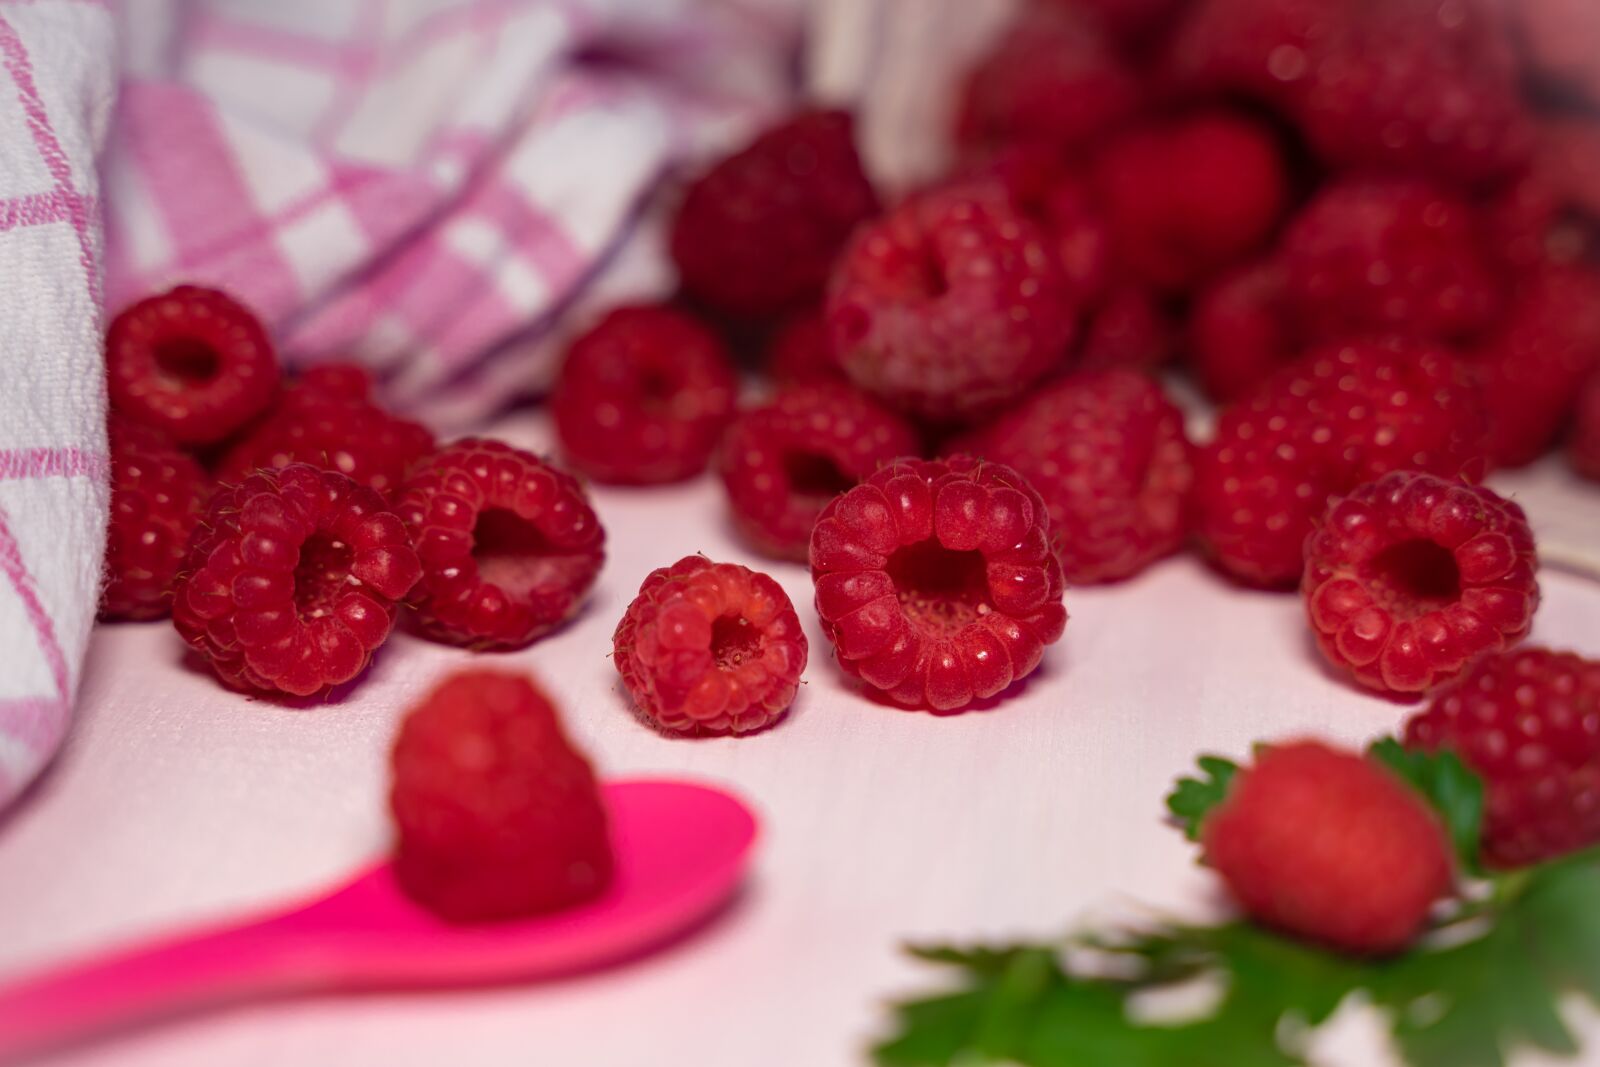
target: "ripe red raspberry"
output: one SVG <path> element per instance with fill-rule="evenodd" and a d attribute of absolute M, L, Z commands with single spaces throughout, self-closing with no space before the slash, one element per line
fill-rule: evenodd
<path fill-rule="evenodd" d="M 216 442 L 264 410 L 272 400 L 280 373 L 273 346 L 254 314 L 222 292 L 191 286 L 181 286 L 131 305 L 113 319 L 106 334 L 106 367 L 111 405 L 132 420 L 157 428 L 182 445 L 201 445 Z"/>
<path fill-rule="evenodd" d="M 615 309 L 570 345 L 550 404 L 563 451 L 574 466 L 596 480 L 620 484 L 654 484 L 681 480 L 702 472 L 735 408 L 738 384 L 726 348 L 714 332 L 690 315 L 670 307 L 641 305 Z"/>
<path fill-rule="evenodd" d="M 1600 368 L 1600 272 L 1585 266 L 1548 266 L 1527 276 L 1517 289 L 1505 320 L 1475 353 L 1491 421 L 1490 451 L 1496 465 L 1515 467 L 1530 463 L 1551 447 L 1572 413 L 1582 382 Z"/>
<path fill-rule="evenodd" d="M 494 440 L 467 437 L 442 448 L 416 466 L 397 495 L 395 508 L 410 534 L 422 565 L 422 577 L 411 600 L 418 629 L 437 640 L 478 649 L 522 648 L 561 624 L 577 610 L 600 570 L 604 557 L 604 530 L 577 480 L 535 456 Z"/>
<path fill-rule="evenodd" d="M 1600 842 L 1600 663 L 1569 653 L 1527 648 L 1485 657 L 1405 724 L 1405 745 L 1424 750 L 1450 749 L 1483 778 L 1488 792 L 1481 852 L 1493 866 L 1512 867 L 1541 861 Z"/>
<path fill-rule="evenodd" d="M 808 644 L 789 597 L 771 577 L 735 564 L 718 563 L 696 554 L 649 573 L 613 635 L 615 665 L 640 714 L 661 730 L 686 734 L 742 734 L 759 730 L 775 722 L 792 703 L 808 658 Z"/>
<path fill-rule="evenodd" d="M 1600 371 L 1591 374 L 1581 389 L 1571 438 L 1568 444 L 1568 458 L 1573 468 L 1581 475 L 1592 480 L 1600 481 Z"/>
<path fill-rule="evenodd" d="M 1099 202 L 1104 206 L 1119 260 L 1139 279 L 1163 289 L 1184 291 L 1256 249 L 1270 236 L 1287 200 L 1287 180 L 1281 153 L 1270 130 L 1257 122 L 1221 110 L 1152 122 L 1123 131 L 1105 147 L 1094 163 L 1093 180 Z"/>
<path fill-rule="evenodd" d="M 369 399 L 370 379 L 362 368 L 351 365 L 328 365 L 312 369 L 284 389 L 275 407 L 228 448 L 214 468 L 215 476 L 224 483 L 236 483 L 253 470 L 281 468 L 291 463 L 305 463 L 340 472 L 389 499 L 398 488 L 410 466 L 434 450 L 434 436 L 421 424 L 396 417 Z"/>
<path fill-rule="evenodd" d="M 1518 91 L 1515 66 L 1493 6 L 1475 1 L 1446 4 L 1425 0 L 1199 0 L 1185 20 L 1171 47 L 1169 70 L 1185 88 L 1242 90 L 1270 103 L 1301 127 L 1322 157 L 1337 165 L 1426 174 L 1452 181 L 1480 181 L 1504 175 L 1528 159 L 1531 123 Z"/>
<path fill-rule="evenodd" d="M 586 902 L 601 894 L 611 881 L 614 865 L 606 815 L 593 768 L 566 736 L 551 700 L 525 676 L 482 669 L 463 671 L 444 680 L 404 717 L 394 745 L 389 803 L 397 830 L 393 869 L 404 892 L 447 922 L 471 923 L 507 920 L 554 911 Z"/>
<path fill-rule="evenodd" d="M 963 443 L 969 451 L 1012 468 L 1028 480 L 1044 500 L 1065 579 L 1075 585 L 1127 579 L 1180 547 L 1185 537 L 1186 498 L 1193 479 L 1191 447 L 1184 433 L 1182 414 L 1149 377 L 1125 369 L 1076 374 L 1048 387 Z"/>
<path fill-rule="evenodd" d="M 1233 402 L 1299 355 L 1292 318 L 1287 305 L 1287 273 L 1279 259 L 1273 257 L 1225 275 L 1195 297 L 1188 324 L 1188 351 L 1190 366 L 1208 396 L 1218 402 Z"/>
<path fill-rule="evenodd" d="M 1349 14 L 1338 32 L 1313 47 L 1305 94 L 1293 111 L 1317 154 L 1336 166 L 1425 173 L 1453 182 L 1489 180 L 1513 171 L 1531 157 L 1533 128 L 1519 89 L 1517 64 L 1502 21 L 1489 2 L 1440 3 L 1436 0 L 1365 0 L 1345 6 Z"/>
<path fill-rule="evenodd" d="M 1081 345 L 1075 359 L 1075 367 L 1084 370 L 1120 368 L 1136 370 L 1152 370 L 1167 362 L 1175 350 L 1174 325 L 1167 310 L 1152 292 L 1139 286 L 1125 286 L 1114 291 L 1088 315 Z"/>
<path fill-rule="evenodd" d="M 1534 538 L 1521 508 L 1485 488 L 1409 471 L 1398 471 L 1366 484 L 1333 503 L 1306 543 L 1302 593 L 1316 640 L 1325 657 L 1369 688 L 1394 694 L 1420 694 L 1458 674 L 1476 657 L 1514 644 L 1526 635 L 1540 599 Z"/>
<path fill-rule="evenodd" d="M 398 602 L 417 581 L 421 568 L 403 526 L 377 494 L 337 473 L 298 463 L 278 470 L 254 472 L 238 485 L 219 489 L 190 542 L 173 604 L 173 621 L 183 638 L 207 659 L 222 681 L 237 688 L 308 696 L 355 678 L 391 633 Z"/>
<path fill-rule="evenodd" d="M 1036 10 L 1019 20 L 967 77 L 962 90 L 956 125 L 957 138 L 966 145 L 1033 145 L 1058 153 L 1084 144 L 1122 123 L 1137 110 L 1142 98 L 1139 81 L 1092 22 L 1065 11 Z"/>
<path fill-rule="evenodd" d="M 971 419 L 1018 396 L 1064 358 L 1075 327 L 1075 314 L 1061 271 L 1040 230 L 1021 214 L 998 184 L 966 184 L 916 194 L 883 218 L 860 229 L 836 267 L 826 311 L 832 344 L 841 364 L 854 383 L 892 404 L 933 420 Z"/>
<path fill-rule="evenodd" d="M 182 564 L 190 534 L 200 520 L 212 484 L 199 464 L 154 430 L 113 414 L 109 422 L 111 509 L 105 561 L 105 583 L 99 608 L 102 619 L 144 620 L 162 617 L 170 611 L 173 582 Z"/>
<path fill-rule="evenodd" d="M 697 297 L 721 311 L 740 316 L 765 316 L 817 299 L 836 254 L 856 224 L 878 212 L 878 200 L 856 153 L 851 115 L 841 111 L 805 111 L 788 118 L 690 184 L 671 227 L 670 248 L 684 286 Z"/>
<path fill-rule="evenodd" d="M 1484 252 L 1473 211 L 1464 200 L 1425 181 L 1409 178 L 1344 178 L 1326 185 L 1291 224 L 1283 241 L 1289 299 L 1304 329 L 1312 340 L 1336 340 L 1368 333 L 1396 332 L 1428 341 L 1467 338 L 1490 324 L 1499 309 L 1500 284 Z"/>
<path fill-rule="evenodd" d="M 1434 902 L 1452 892 L 1454 877 L 1452 854 L 1443 826 L 1422 796 L 1380 764 L 1309 739 L 1263 748 L 1254 765 L 1237 774 L 1223 803 L 1207 817 L 1201 829 L 1206 858 L 1250 917 L 1300 937 L 1357 954 L 1385 954 L 1403 949 L 1418 934 Z"/>
<path fill-rule="evenodd" d="M 841 669 L 904 706 L 950 713 L 997 694 L 1038 667 L 1045 647 L 1060 639 L 1066 622 L 1061 566 L 1052 549 L 1048 515 L 1041 497 L 1019 474 L 1001 465 L 958 456 L 936 461 L 908 461 L 884 468 L 825 507 L 812 534 L 811 563 L 816 607 Z"/>
<path fill-rule="evenodd" d="M 1214 440 L 1201 453 L 1196 466 L 1194 522 L 1202 544 L 1220 568 L 1244 582 L 1269 587 L 1290 586 L 1301 576 L 1305 538 L 1330 498 L 1394 470 L 1413 469 L 1450 477 L 1482 469 L 1485 426 L 1480 392 L 1462 363 L 1441 350 L 1403 343 L 1364 343 L 1320 348 L 1280 371 L 1222 414 Z"/>
<path fill-rule="evenodd" d="M 737 526 L 748 541 L 765 554 L 805 562 L 816 517 L 828 502 L 885 464 L 920 451 L 917 434 L 905 421 L 848 385 L 792 386 L 765 404 L 742 413 L 729 428 L 721 448 L 719 468 Z"/>
<path fill-rule="evenodd" d="M 827 382 L 843 382 L 847 380 L 832 350 L 824 317 L 819 309 L 794 316 L 779 327 L 770 339 L 764 361 L 766 373 L 780 385 L 817 384 Z"/>

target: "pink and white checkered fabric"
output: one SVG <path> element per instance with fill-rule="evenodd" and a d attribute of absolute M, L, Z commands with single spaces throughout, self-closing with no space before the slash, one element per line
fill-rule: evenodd
<path fill-rule="evenodd" d="M 633 231 L 661 174 L 693 153 L 741 134 L 792 98 L 785 53 L 796 43 L 795 4 L 785 0 L 232 0 L 181 3 L 164 0 L 0 0 L 0 269 L 8 283 L 0 318 L 0 758 L 0 807 L 18 795 L 63 738 L 96 606 L 107 505 L 103 378 L 99 364 L 102 314 L 178 281 L 220 286 L 245 299 L 270 325 L 290 366 L 334 357 L 359 359 L 377 370 L 390 401 L 449 430 L 543 384 L 553 322 Z M 107 130 L 104 277 L 96 164 Z"/>
<path fill-rule="evenodd" d="M 27 3 L 0 2 L 0 277 L 6 278 L 6 298 L 0 309 L 0 806 L 19 791 L 60 743 L 98 596 L 101 547 L 107 515 L 104 391 L 100 365 L 101 248 L 95 161 L 107 130 L 114 98 L 111 15 L 104 5 L 77 0 Z"/>

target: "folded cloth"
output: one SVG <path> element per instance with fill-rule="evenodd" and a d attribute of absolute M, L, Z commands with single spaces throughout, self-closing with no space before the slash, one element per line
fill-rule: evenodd
<path fill-rule="evenodd" d="M 101 554 L 107 514 L 105 404 L 100 349 L 102 266 L 96 159 L 108 128 L 114 96 L 112 17 L 105 4 L 76 0 L 0 4 L 0 273 L 7 285 L 0 311 L 0 807 L 17 793 L 57 747 L 63 734 L 98 596 Z"/>
<path fill-rule="evenodd" d="M 0 610 L 0 808 L 23 788 L 61 741 L 95 609 L 106 507 L 103 383 L 98 364 L 101 315 L 180 282 L 221 287 L 250 305 L 267 323 L 289 368 L 348 358 L 372 368 L 386 402 L 451 433 L 548 384 L 561 335 L 601 302 L 666 293 L 673 281 L 659 242 L 662 175 L 738 140 L 806 94 L 831 102 L 875 101 L 862 126 L 869 162 L 895 184 L 924 179 L 938 167 L 951 64 L 963 61 L 1011 0 L 166 0 L 125 0 L 113 10 L 108 0 L 0 0 L 0 56 L 12 88 L 2 113 L 13 134 L 0 142 L 1 254 L 10 257 L 0 367 Z M 105 160 L 104 287 L 95 165 L 119 88 Z"/>

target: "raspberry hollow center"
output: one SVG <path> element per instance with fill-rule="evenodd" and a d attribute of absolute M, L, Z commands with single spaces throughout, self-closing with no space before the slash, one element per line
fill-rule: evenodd
<path fill-rule="evenodd" d="M 902 609 L 911 621 L 925 630 L 948 632 L 959 630 L 992 610 L 984 557 L 976 550 L 951 550 L 930 539 L 900 548 L 889 559 L 885 568 L 898 593 Z"/>
<path fill-rule="evenodd" d="M 1418 538 L 1399 542 L 1381 550 L 1371 560 L 1369 585 L 1380 600 L 1384 600 L 1397 617 L 1414 618 L 1458 600 L 1461 594 L 1461 574 L 1452 552 L 1431 540 Z"/>
<path fill-rule="evenodd" d="M 301 547 L 300 556 L 294 574 L 294 596 L 297 613 L 303 622 L 329 615 L 337 598 L 347 587 L 354 555 L 348 544 L 322 532 L 315 532 Z"/>
<path fill-rule="evenodd" d="M 761 635 L 757 628 L 741 615 L 725 615 L 718 618 L 712 625 L 711 650 L 717 668 L 728 669 L 739 666 L 746 660 L 760 655 Z"/>
<path fill-rule="evenodd" d="M 213 347 L 200 340 L 192 338 L 173 338 L 161 342 L 154 348 L 154 361 L 163 383 L 170 388 L 181 389 L 207 383 L 216 378 L 221 369 L 221 360 Z"/>
<path fill-rule="evenodd" d="M 566 551 L 551 542 L 535 523 L 508 509 L 489 507 L 480 512 L 473 530 L 474 547 L 472 553 L 481 579 L 518 598 L 526 597 L 536 590 L 569 585 L 569 576 L 586 566 L 584 558 Z"/>

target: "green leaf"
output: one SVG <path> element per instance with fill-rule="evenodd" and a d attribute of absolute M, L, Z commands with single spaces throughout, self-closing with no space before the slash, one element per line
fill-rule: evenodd
<path fill-rule="evenodd" d="M 1443 820 L 1463 869 L 1472 873 L 1481 873 L 1479 854 L 1485 801 L 1483 781 L 1453 753 L 1445 751 L 1435 753 L 1407 750 L 1395 738 L 1386 738 L 1370 746 L 1369 756 L 1384 764 L 1424 795 Z"/>
<path fill-rule="evenodd" d="M 1394 1037 L 1406 1061 L 1414 1067 L 1503 1067 L 1514 1050 L 1528 1045 L 1564 1055 L 1577 1052 L 1577 1046 L 1559 1011 L 1561 997 L 1577 989 L 1600 1003 L 1600 852 L 1592 852 L 1497 878 L 1492 908 L 1467 921 L 1484 925 L 1480 935 L 1438 948 L 1424 945 L 1377 968 L 1370 986 L 1375 1003 L 1391 1011 Z"/>
<path fill-rule="evenodd" d="M 1201 778 L 1184 777 L 1180 779 L 1165 801 L 1169 810 L 1182 827 L 1189 840 L 1198 840 L 1201 826 L 1206 815 L 1225 799 L 1230 785 L 1239 768 L 1230 760 L 1213 756 L 1201 756 L 1197 762 L 1205 777 Z"/>

